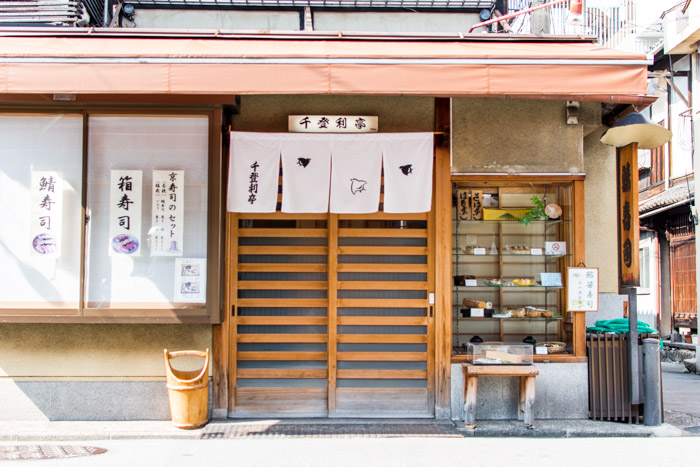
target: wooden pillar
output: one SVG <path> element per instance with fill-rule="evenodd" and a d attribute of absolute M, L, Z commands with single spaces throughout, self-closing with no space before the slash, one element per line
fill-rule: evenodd
<path fill-rule="evenodd" d="M 573 266 L 577 266 L 581 263 L 585 263 L 585 213 L 584 184 L 583 180 L 578 180 L 573 182 L 573 192 L 572 196 L 573 214 L 573 222 L 572 231 L 573 239 L 572 260 Z M 586 357 L 585 328 L 586 327 L 585 312 L 572 312 L 573 318 L 573 350 L 575 355 L 581 357 Z"/>
<path fill-rule="evenodd" d="M 435 196 L 433 213 L 435 217 L 435 343 L 435 384 L 436 397 L 435 406 L 436 418 L 450 418 L 450 372 L 452 341 L 451 275 L 452 195 L 450 176 L 450 125 L 451 117 L 450 98 L 435 98 L 435 129 L 437 133 L 435 145 L 435 173 L 434 178 Z"/>

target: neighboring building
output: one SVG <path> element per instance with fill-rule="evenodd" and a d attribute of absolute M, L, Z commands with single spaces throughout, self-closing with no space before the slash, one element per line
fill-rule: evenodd
<path fill-rule="evenodd" d="M 644 111 L 650 120 L 673 131 L 672 142 L 654 150 L 641 152 L 639 160 L 641 241 L 640 248 L 642 283 L 639 293 L 640 318 L 656 325 L 664 336 L 679 332 L 690 335 L 697 332 L 697 285 L 695 227 L 698 219 L 695 213 L 694 144 L 694 106 L 692 100 L 693 83 L 697 81 L 694 51 L 697 47 L 693 39 L 697 29 L 692 22 L 690 12 L 693 7 L 690 2 L 669 2 L 656 8 L 666 8 L 659 27 L 652 28 L 657 34 L 660 29 L 664 31 L 664 41 L 655 49 L 654 64 L 650 66 L 650 92 L 659 96 L 656 102 Z"/>
<path fill-rule="evenodd" d="M 0 209 L 6 217 L 0 231 L 0 419 L 162 419 L 168 416 L 162 349 L 212 348 L 212 407 L 215 417 L 290 416 L 459 418 L 461 411 L 463 346 L 478 335 L 485 341 L 521 343 L 530 336 L 539 343 L 536 418 L 587 418 L 586 314 L 577 300 L 567 303 L 567 267 L 598 267 L 598 313 L 621 315 L 623 298 L 618 292 L 616 186 L 615 149 L 599 142 L 606 125 L 630 105 L 648 106 L 646 56 L 599 47 L 592 36 L 466 34 L 482 12 L 504 2 L 446 0 L 436 9 L 414 2 L 360 4 L 338 9 L 338 2 L 258 2 L 144 1 L 125 3 L 82 2 L 94 27 L 3 27 L 0 41 Z M 517 384 L 483 381 L 477 418 L 517 418 Z M 369 117 L 378 116 L 377 134 L 288 134 L 291 115 L 296 123 L 363 127 Z M 526 225 L 508 219 L 533 206 L 532 196 L 549 203 L 552 219 L 539 218 Z M 313 160 L 326 161 L 316 176 L 293 175 Z M 356 196 L 373 193 L 371 207 L 355 205 Z M 424 175 L 420 193 L 404 181 Z M 270 199 L 272 208 L 257 205 Z"/>

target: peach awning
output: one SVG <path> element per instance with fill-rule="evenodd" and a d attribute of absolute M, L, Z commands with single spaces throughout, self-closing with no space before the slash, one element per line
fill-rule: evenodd
<path fill-rule="evenodd" d="M 636 103 L 645 101 L 647 64 L 645 56 L 607 49 L 587 42 L 510 42 L 376 39 L 371 40 L 274 38 L 163 38 L 91 37 L 86 34 L 78 37 L 0 37 L 0 93 L 13 94 L 67 93 L 72 94 L 153 94 L 180 95 L 286 94 L 389 95 L 411 95 L 460 97 L 500 97 L 589 100 L 605 102 Z"/>

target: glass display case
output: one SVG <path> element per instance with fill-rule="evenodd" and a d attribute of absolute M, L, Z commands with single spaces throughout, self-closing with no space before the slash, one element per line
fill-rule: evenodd
<path fill-rule="evenodd" d="M 467 347 L 469 356 L 472 356 L 472 363 L 478 365 L 529 365 L 533 363 L 533 345 L 527 344 L 493 344 L 484 343 L 480 344 L 469 344 Z"/>
<path fill-rule="evenodd" d="M 572 183 L 547 182 L 512 184 L 461 182 L 453 185 L 453 290 L 452 297 L 454 354 L 468 354 L 468 344 L 520 344 L 524 342 L 532 346 L 536 354 L 566 353 L 571 351 L 570 339 L 571 319 L 564 310 L 563 283 L 566 267 L 571 266 L 572 226 Z"/>

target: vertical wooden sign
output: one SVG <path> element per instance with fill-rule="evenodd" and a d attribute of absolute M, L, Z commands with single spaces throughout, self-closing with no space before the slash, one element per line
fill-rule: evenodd
<path fill-rule="evenodd" d="M 470 199 L 470 190 L 463 189 L 459 189 L 457 199 L 457 212 L 459 220 L 471 220 L 472 218 Z"/>
<path fill-rule="evenodd" d="M 482 198 L 483 192 L 480 190 L 473 190 L 471 193 L 471 202 L 472 220 L 483 220 L 483 196 Z"/>
<path fill-rule="evenodd" d="M 638 146 L 636 142 L 618 149 L 617 167 L 618 215 L 618 238 L 620 277 L 620 287 L 639 287 L 639 226 L 638 203 L 638 169 L 637 162 Z"/>

